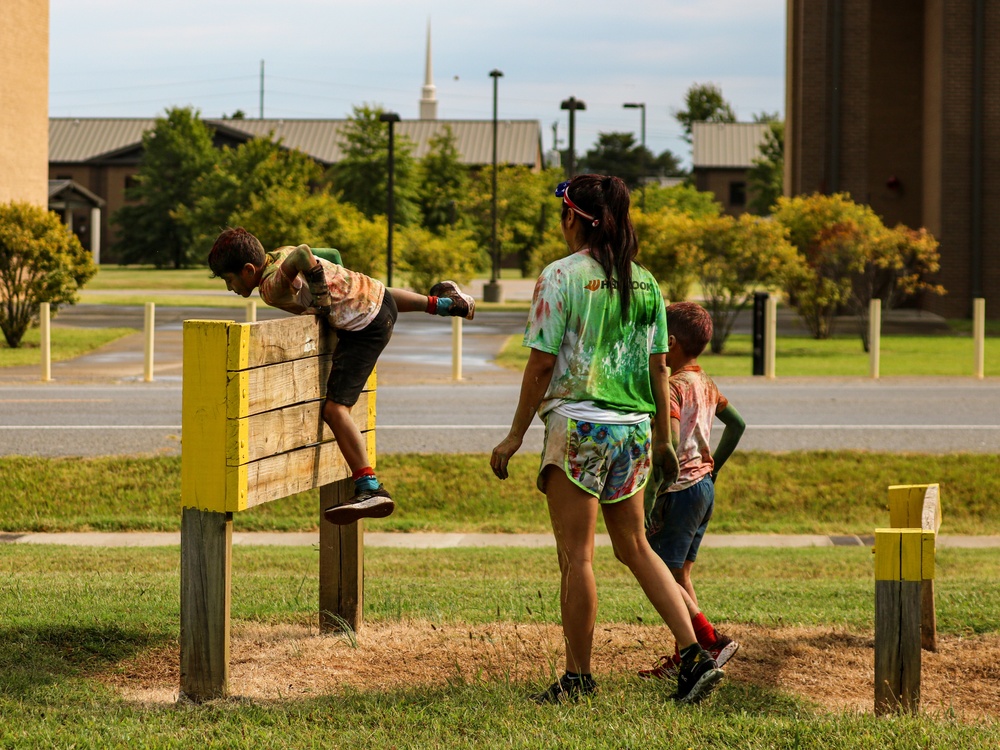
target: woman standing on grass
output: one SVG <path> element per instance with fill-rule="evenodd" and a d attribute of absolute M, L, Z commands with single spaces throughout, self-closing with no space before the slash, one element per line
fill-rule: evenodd
<path fill-rule="evenodd" d="M 629 217 L 629 194 L 624 182 L 615 177 L 587 174 L 560 184 L 555 195 L 562 198 L 561 228 L 570 254 L 544 268 L 535 289 L 523 344 L 531 348 L 510 433 L 493 451 L 490 464 L 497 478 L 507 479 L 509 458 L 518 450 L 535 411 L 545 421 L 546 433 L 537 486 L 546 496 L 561 569 L 561 615 L 566 648 L 566 673 L 534 700 L 542 703 L 574 700 L 597 689 L 591 673 L 591 656 L 597 606 L 596 589 L 592 565 L 597 511 L 600 506 L 617 558 L 627 565 L 678 641 L 682 661 L 675 700 L 696 703 L 711 691 L 724 674 L 698 644 L 681 594 L 668 569 L 647 544 L 644 529 L 643 490 L 654 462 L 669 477 L 677 475 L 677 460 L 670 441 L 666 354 L 667 333 L 663 299 L 654 277 L 636 263 L 637 239 Z M 656 424 L 651 436 L 650 415 Z"/>

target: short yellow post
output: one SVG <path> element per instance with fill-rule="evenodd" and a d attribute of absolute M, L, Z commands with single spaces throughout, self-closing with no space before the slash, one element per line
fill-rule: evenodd
<path fill-rule="evenodd" d="M 977 298 L 973 300 L 973 328 L 974 350 L 974 376 L 978 379 L 984 379 L 985 351 L 985 298 Z"/>
<path fill-rule="evenodd" d="M 937 533 L 940 528 L 942 518 L 940 504 L 940 489 L 938 483 L 914 485 L 896 485 L 888 487 L 888 498 L 890 514 L 890 527 L 895 528 L 908 528 Z M 922 580 L 921 629 L 921 645 L 924 650 L 937 651 L 936 626 L 936 605 L 933 579 Z"/>
<path fill-rule="evenodd" d="M 873 379 L 879 379 L 880 375 L 880 349 L 881 319 L 881 299 L 871 299 L 869 306 L 869 335 L 870 375 Z"/>
<path fill-rule="evenodd" d="M 154 339 L 155 319 L 155 303 L 151 302 L 145 302 L 144 329 L 144 382 L 153 382 Z"/>
<path fill-rule="evenodd" d="M 875 529 L 875 711 L 878 716 L 899 711 L 918 712 L 920 700 L 921 647 L 920 643 L 921 583 L 934 577 L 935 532 L 908 529 Z"/>
<path fill-rule="evenodd" d="M 40 306 L 39 316 L 40 320 L 40 338 L 41 360 L 41 381 L 48 382 L 52 380 L 51 373 L 51 346 L 50 303 L 44 301 Z"/>
<path fill-rule="evenodd" d="M 462 380 L 462 368 L 463 344 L 462 340 L 463 330 L 463 319 L 457 316 L 452 318 L 452 379 L 458 381 Z"/>
<path fill-rule="evenodd" d="M 249 299 L 246 304 L 246 322 L 251 323 L 257 321 L 257 303 L 255 299 Z"/>

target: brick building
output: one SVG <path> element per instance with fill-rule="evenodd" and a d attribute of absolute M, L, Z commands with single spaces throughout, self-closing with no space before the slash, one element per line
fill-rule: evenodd
<path fill-rule="evenodd" d="M 1000 318 L 1000 96 L 1000 3 L 993 0 L 787 0 L 785 184 L 786 194 L 848 192 L 857 201 L 870 204 L 888 225 L 925 226 L 940 240 L 942 267 L 937 280 L 949 291 L 944 297 L 927 297 L 925 308 L 953 317 L 969 316 L 973 297 L 985 297 L 988 316 Z"/>

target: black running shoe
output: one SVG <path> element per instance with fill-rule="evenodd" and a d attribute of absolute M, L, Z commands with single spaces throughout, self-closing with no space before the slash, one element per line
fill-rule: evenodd
<path fill-rule="evenodd" d="M 327 521 L 339 525 L 345 525 L 353 523 L 362 518 L 380 518 L 388 516 L 394 511 L 395 505 L 387 490 L 380 484 L 377 489 L 358 492 L 351 500 L 346 503 L 328 508 L 323 512 Z"/>
<path fill-rule="evenodd" d="M 690 662 L 686 663 L 682 660 L 677 680 L 677 692 L 672 696 L 675 701 L 685 704 L 696 704 L 709 695 L 715 688 L 724 676 L 723 670 L 719 669 L 715 661 L 708 652 L 700 648 L 699 651 Z"/>
<path fill-rule="evenodd" d="M 450 298 L 453 302 L 448 310 L 448 315 L 461 317 L 472 320 L 475 312 L 475 299 L 471 296 L 462 292 L 457 283 L 453 281 L 447 280 L 435 284 L 429 291 L 429 296 Z"/>
<path fill-rule="evenodd" d="M 578 678 L 571 678 L 564 674 L 560 679 L 543 692 L 531 695 L 531 699 L 538 704 L 576 702 L 580 697 L 595 693 L 597 686 L 591 675 L 584 675 Z"/>

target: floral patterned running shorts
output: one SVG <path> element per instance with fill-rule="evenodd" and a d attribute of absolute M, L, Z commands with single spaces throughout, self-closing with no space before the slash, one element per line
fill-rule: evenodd
<path fill-rule="evenodd" d="M 650 475 L 651 463 L 650 423 L 648 419 L 638 424 L 608 424 L 580 421 L 551 412 L 545 418 L 546 430 L 540 470 L 536 484 L 543 493 L 545 468 L 551 465 L 562 469 L 574 484 L 598 499 L 600 503 L 613 503 L 627 498 L 643 489 Z"/>

